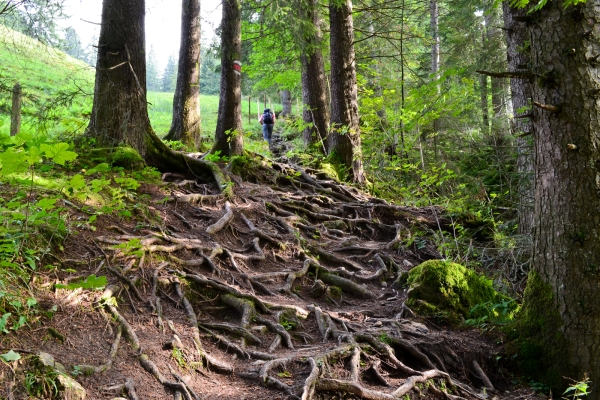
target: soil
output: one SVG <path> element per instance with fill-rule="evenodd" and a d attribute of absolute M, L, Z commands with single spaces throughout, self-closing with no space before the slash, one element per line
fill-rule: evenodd
<path fill-rule="evenodd" d="M 267 399 L 516 398 L 533 398 L 533 392 L 511 387 L 511 374 L 495 362 L 502 349 L 497 337 L 415 315 L 405 305 L 406 289 L 394 284 L 399 275 L 425 260 L 441 258 L 435 246 L 424 233 L 418 241 L 406 239 L 414 232 L 425 233 L 445 226 L 441 208 L 433 207 L 417 209 L 391 204 L 292 164 L 262 158 L 235 172 L 223 167 L 234 181 L 234 197 L 226 200 L 211 183 L 184 176 L 164 175 L 164 185 L 144 185 L 138 190 L 151 198 L 130 221 L 105 215 L 98 218 L 95 231 L 83 230 L 69 237 L 62 251 L 55 254 L 60 270 L 35 277 L 41 308 L 50 312 L 34 326 L 1 338 L 0 347 L 31 354 L 16 364 L 0 363 L 0 397 L 18 399 L 29 398 L 23 385 L 34 354 L 50 353 L 85 389 L 89 399 L 137 398 L 144 399 L 197 398 L 202 399 Z M 92 274 L 108 277 L 106 289 L 47 290 L 57 283 L 77 282 Z M 119 331 L 123 334 L 113 358 L 109 354 Z M 107 369 L 86 375 L 84 369 L 104 365 Z M 70 218 L 88 218 L 74 208 Z M 38 398 L 51 398 L 50 388 Z"/>

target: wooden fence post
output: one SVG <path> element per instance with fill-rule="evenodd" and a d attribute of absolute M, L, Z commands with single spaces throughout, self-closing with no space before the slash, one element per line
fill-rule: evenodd
<path fill-rule="evenodd" d="M 10 131 L 10 135 L 14 136 L 18 134 L 20 130 L 21 120 L 21 106 L 22 94 L 21 87 L 18 82 L 13 88 L 12 101 L 11 122 Z"/>

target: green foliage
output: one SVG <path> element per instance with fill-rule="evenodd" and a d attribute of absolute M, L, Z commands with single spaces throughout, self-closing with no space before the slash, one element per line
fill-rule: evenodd
<path fill-rule="evenodd" d="M 576 382 L 566 389 L 563 395 L 562 399 L 571 400 L 575 400 L 580 398 L 585 397 L 590 393 L 589 388 L 589 384 L 592 382 L 587 379 L 587 374 L 584 374 L 584 377 L 582 381 Z"/>
<path fill-rule="evenodd" d="M 493 289 L 492 281 L 458 264 L 446 261 L 434 260 L 429 260 L 412 269 L 408 274 L 407 281 L 409 288 L 407 304 L 426 314 L 447 313 L 456 313 L 457 317 L 465 318 L 469 316 L 473 319 L 482 318 L 496 320 L 510 320 L 518 308 L 515 302 Z"/>
<path fill-rule="evenodd" d="M 84 289 L 97 290 L 103 289 L 107 285 L 107 280 L 106 276 L 101 276 L 97 277 L 94 275 L 90 275 L 84 280 L 80 282 L 67 284 L 68 285 L 57 284 L 54 286 L 58 289 L 65 289 L 72 290 L 80 288 Z"/>

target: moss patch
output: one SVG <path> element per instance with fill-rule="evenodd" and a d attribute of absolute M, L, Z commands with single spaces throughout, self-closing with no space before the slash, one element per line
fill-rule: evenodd
<path fill-rule="evenodd" d="M 532 271 L 529 275 L 526 289 L 524 293 L 524 303 L 522 308 L 516 316 L 515 321 L 507 329 L 510 342 L 507 347 L 508 351 L 512 353 L 520 371 L 530 379 L 544 383 L 555 393 L 562 393 L 568 384 L 562 376 L 580 376 L 581 372 L 575 370 L 567 365 L 565 361 L 567 343 L 561 331 L 562 325 L 562 320 L 556 308 L 552 287 L 543 281 L 537 273 Z"/>
<path fill-rule="evenodd" d="M 118 166 L 132 170 L 136 170 L 144 168 L 145 162 L 137 151 L 131 147 L 117 147 L 113 155 L 112 160 L 113 165 Z"/>
<path fill-rule="evenodd" d="M 468 317 L 473 318 L 481 317 L 481 313 L 490 312 L 489 308 L 481 308 L 470 313 L 475 306 L 483 304 L 496 304 L 510 299 L 496 291 L 492 285 L 492 281 L 459 264 L 451 262 L 438 260 L 429 260 L 412 269 L 409 273 L 406 280 L 409 287 L 407 305 L 426 315 L 433 315 L 440 314 L 460 319 Z M 512 303 L 513 310 L 517 306 Z"/>

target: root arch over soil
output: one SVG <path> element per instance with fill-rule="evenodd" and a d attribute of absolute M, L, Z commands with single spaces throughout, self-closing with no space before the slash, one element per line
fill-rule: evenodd
<path fill-rule="evenodd" d="M 114 364 L 117 350 L 135 357 L 139 367 L 175 398 L 202 399 L 202 386 L 188 376 L 201 376 L 210 381 L 215 374 L 243 378 L 248 385 L 263 385 L 294 399 L 326 398 L 333 393 L 350 394 L 356 398 L 381 400 L 405 398 L 420 395 L 450 399 L 477 399 L 494 390 L 490 380 L 491 348 L 481 345 L 476 335 L 460 335 L 405 318 L 409 313 L 404 304 L 405 292 L 392 285 L 402 273 L 423 260 L 441 257 L 424 234 L 419 246 L 403 246 L 402 234 L 440 228 L 439 210 L 401 207 L 365 195 L 355 189 L 315 176 L 295 166 L 264 160 L 237 170 L 243 179 L 233 187 L 233 198 L 196 203 L 195 199 L 212 193 L 195 193 L 199 186 L 171 184 L 172 201 L 160 205 L 165 222 L 163 229 L 116 235 L 106 232 L 97 236 L 95 257 L 103 258 L 100 267 L 112 283 L 96 301 L 98 312 L 110 316 L 104 340 L 113 344 L 107 357 L 99 367 L 85 365 L 85 372 L 99 377 Z M 125 396 L 142 389 L 128 381 L 118 387 Z"/>

